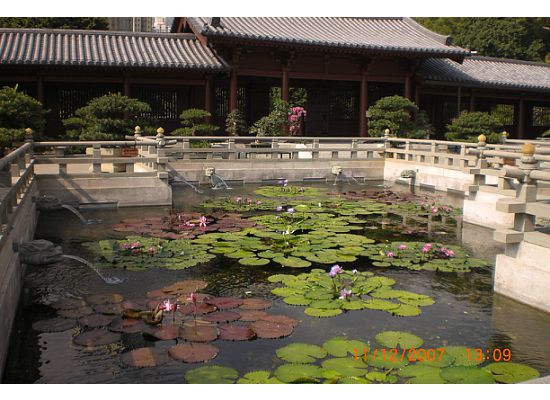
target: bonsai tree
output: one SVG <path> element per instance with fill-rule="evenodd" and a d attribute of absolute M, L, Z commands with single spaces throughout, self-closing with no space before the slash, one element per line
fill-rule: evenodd
<path fill-rule="evenodd" d="M 171 132 L 171 135 L 180 136 L 194 136 L 213 135 L 220 127 L 208 123 L 207 119 L 211 117 L 211 113 L 205 110 L 193 108 L 182 111 L 180 115 L 180 119 L 183 126 Z"/>
<path fill-rule="evenodd" d="M 237 136 L 241 133 L 245 133 L 247 130 L 247 126 L 245 121 L 240 111 L 236 109 L 229 113 L 226 119 L 226 131 L 228 135 L 233 136 Z"/>
<path fill-rule="evenodd" d="M 151 108 L 148 104 L 138 100 L 119 94 L 108 94 L 91 100 L 87 105 L 76 110 L 75 117 L 62 120 L 67 130 L 67 136 L 84 140 L 123 140 L 125 136 L 133 134 L 135 125 L 143 126 L 142 127 L 153 124 L 153 120 L 144 117 L 143 115 L 151 112 Z"/>
<path fill-rule="evenodd" d="M 0 91 L 0 143 L 2 155 L 4 147 L 11 146 L 14 141 L 21 140 L 24 136 L 24 130 L 29 127 L 39 134 L 43 132 L 46 122 L 45 117 L 48 111 L 43 109 L 42 103 L 22 92 L 18 91 L 18 86 L 12 87 L 3 87 Z"/>
<path fill-rule="evenodd" d="M 269 115 L 261 118 L 253 124 L 249 131 L 252 135 L 259 136 L 281 136 L 286 135 L 286 130 L 285 128 L 288 122 L 289 114 L 289 107 L 287 102 L 278 99 L 274 102 L 273 109 Z"/>
<path fill-rule="evenodd" d="M 424 138 L 434 130 L 429 124 L 426 114 L 420 114 L 420 118 L 414 118 L 418 115 L 419 110 L 415 103 L 404 97 L 396 95 L 382 98 L 367 110 L 371 116 L 369 123 L 369 136 L 382 136 L 385 130 L 389 129 L 393 135 L 400 137 L 419 138 Z"/>
<path fill-rule="evenodd" d="M 452 120 L 451 124 L 447 125 L 447 133 L 445 133 L 445 137 L 449 140 L 454 141 L 477 142 L 479 135 L 484 134 L 487 138 L 487 143 L 498 143 L 500 140 L 502 128 L 502 124 L 498 118 L 485 112 L 467 112 L 465 111 Z"/>

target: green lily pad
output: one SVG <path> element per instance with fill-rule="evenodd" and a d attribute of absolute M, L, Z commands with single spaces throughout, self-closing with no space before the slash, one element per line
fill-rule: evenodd
<path fill-rule="evenodd" d="M 338 315 L 342 313 L 342 309 L 329 309 L 309 308 L 304 309 L 304 313 L 310 316 L 323 318 L 328 317 L 333 317 Z"/>
<path fill-rule="evenodd" d="M 304 306 L 308 305 L 313 301 L 301 295 L 291 295 L 293 296 L 284 297 L 283 300 L 286 303 L 290 305 L 295 305 Z"/>
<path fill-rule="evenodd" d="M 440 375 L 447 382 L 459 384 L 491 384 L 495 382 L 490 371 L 470 366 L 449 366 L 441 369 Z"/>
<path fill-rule="evenodd" d="M 311 262 L 296 257 L 290 256 L 286 257 L 276 257 L 272 259 L 275 262 L 285 267 L 300 268 L 305 268 L 311 266 Z"/>
<path fill-rule="evenodd" d="M 354 300 L 350 301 L 344 301 L 342 304 L 341 308 L 345 310 L 358 310 L 366 308 L 365 303 L 364 301 L 358 300 Z"/>
<path fill-rule="evenodd" d="M 349 377 L 343 377 L 338 380 L 339 385 L 340 384 L 368 384 L 372 383 L 371 381 L 367 379 L 362 377 L 351 376 Z"/>
<path fill-rule="evenodd" d="M 239 375 L 237 371 L 231 368 L 214 365 L 215 366 L 209 366 L 201 367 L 187 371 L 185 374 L 185 378 L 188 383 L 195 384 L 230 384 L 235 382 Z"/>
<path fill-rule="evenodd" d="M 307 364 L 283 364 L 274 371 L 274 376 L 279 380 L 286 383 L 318 383 L 323 376 L 323 370 L 321 367 Z"/>
<path fill-rule="evenodd" d="M 400 307 L 401 305 L 397 303 L 394 303 L 389 301 L 376 299 L 371 299 L 373 300 L 368 300 L 364 301 L 365 308 L 367 308 L 377 310 L 381 310 L 385 311 L 394 310 Z"/>
<path fill-rule="evenodd" d="M 351 357 L 346 357 L 342 358 L 334 358 L 328 359 L 322 362 L 322 367 L 327 370 L 333 370 L 338 372 L 343 376 L 360 376 L 365 374 L 365 370 L 367 369 L 367 365 L 360 359 L 362 358 L 355 359 Z"/>
<path fill-rule="evenodd" d="M 404 317 L 415 316 L 419 315 L 423 312 L 418 307 L 410 305 L 405 304 L 401 304 L 398 308 L 390 310 L 393 315 L 395 315 Z"/>
<path fill-rule="evenodd" d="M 271 290 L 271 294 L 272 293 L 278 296 L 285 297 L 300 295 L 302 295 L 301 291 L 297 289 L 288 287 L 279 287 Z"/>
<path fill-rule="evenodd" d="M 380 382 L 382 383 L 387 381 L 388 376 L 386 373 L 377 371 L 370 371 L 372 372 L 368 372 L 365 376 L 366 379 L 372 382 Z"/>
<path fill-rule="evenodd" d="M 350 340 L 344 337 L 335 337 L 326 341 L 322 346 L 329 354 L 335 357 L 346 357 L 348 354 L 355 355 L 356 352 L 359 358 L 366 350 L 367 354 L 370 350 L 370 346 L 366 343 L 356 340 Z"/>
<path fill-rule="evenodd" d="M 541 375 L 537 370 L 529 366 L 510 362 L 501 362 L 499 363 L 493 363 L 488 365 L 484 368 L 492 373 L 494 380 L 501 383 L 517 383 L 537 378 Z"/>
<path fill-rule="evenodd" d="M 421 338 L 417 336 L 407 332 L 399 331 L 386 331 L 380 333 L 375 336 L 375 341 L 380 344 L 386 347 L 392 348 L 396 348 L 398 346 L 402 349 L 406 349 L 417 348 L 421 346 L 424 342 Z"/>
<path fill-rule="evenodd" d="M 326 350 L 319 346 L 310 344 L 298 343 L 293 343 L 276 350 L 276 353 L 279 358 L 289 363 L 296 363 L 307 364 L 315 362 L 317 358 L 318 359 L 323 358 L 327 356 Z"/>
<path fill-rule="evenodd" d="M 270 260 L 269 259 L 253 257 L 248 257 L 250 258 L 243 258 L 239 259 L 238 263 L 247 266 L 264 266 L 269 264 Z"/>
<path fill-rule="evenodd" d="M 271 377 L 271 371 L 253 371 L 247 373 L 235 383 L 240 384 L 282 384 L 283 382 L 274 377 Z"/>
<path fill-rule="evenodd" d="M 445 346 L 445 354 L 446 354 L 454 358 L 453 366 L 473 366 L 481 364 L 485 361 L 484 357 L 481 357 L 481 360 L 477 360 L 477 356 L 473 349 L 468 348 L 463 346 Z"/>
<path fill-rule="evenodd" d="M 367 358 L 367 363 L 372 366 L 376 368 L 391 369 L 401 368 L 408 364 L 407 353 L 402 359 L 400 351 L 395 354 L 389 350 L 385 351 L 382 349 L 378 349 L 376 354 L 368 355 Z"/>
<path fill-rule="evenodd" d="M 406 366 L 398 370 L 398 374 L 403 377 L 411 378 L 406 383 L 421 384 L 443 384 L 447 382 L 440 376 L 440 369 L 435 367 L 428 366 L 421 364 L 415 364 Z"/>

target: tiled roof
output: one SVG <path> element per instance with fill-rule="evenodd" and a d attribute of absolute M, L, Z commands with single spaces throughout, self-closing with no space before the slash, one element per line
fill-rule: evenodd
<path fill-rule="evenodd" d="M 228 68 L 225 62 L 215 55 L 211 49 L 202 45 L 191 34 L 162 34 L 97 31 L 30 29 L 0 29 L 0 65 L 35 65 L 105 67 L 146 68 L 177 69 L 224 70 Z"/>
<path fill-rule="evenodd" d="M 550 92 L 550 64 L 495 58 L 476 56 L 465 58 L 462 64 L 457 63 L 447 59 L 433 59 L 427 60 L 420 66 L 418 74 L 427 81 L 455 82 L 464 86 L 474 86 L 540 91 Z"/>
<path fill-rule="evenodd" d="M 226 17 L 220 18 L 219 24 L 212 24 L 212 18 L 196 17 L 187 17 L 187 21 L 195 31 L 207 37 L 231 38 L 243 40 L 262 41 L 267 41 L 299 45 L 310 45 L 335 47 L 343 49 L 364 50 L 376 52 L 393 52 L 412 53 L 435 57 L 447 57 L 460 59 L 469 54 L 467 50 L 451 45 L 449 37 L 437 34 L 428 30 L 409 18 L 359 18 L 325 17 Z"/>

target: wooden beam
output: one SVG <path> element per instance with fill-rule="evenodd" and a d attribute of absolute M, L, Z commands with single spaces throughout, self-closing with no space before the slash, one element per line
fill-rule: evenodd
<path fill-rule="evenodd" d="M 525 102 L 523 96 L 519 99 L 518 115 L 517 130 L 518 139 L 523 139 L 525 135 L 524 128 L 525 130 L 525 121 L 526 117 Z"/>
<path fill-rule="evenodd" d="M 367 136 L 367 121 L 366 114 L 368 107 L 368 81 L 367 68 L 363 68 L 361 72 L 360 90 L 359 125 L 359 136 L 363 137 Z"/>

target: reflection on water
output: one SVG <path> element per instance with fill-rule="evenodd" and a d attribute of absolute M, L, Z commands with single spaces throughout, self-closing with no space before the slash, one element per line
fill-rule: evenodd
<path fill-rule="evenodd" d="M 303 321 L 290 337 L 277 340 L 255 340 L 248 342 L 232 342 L 217 340 L 214 345 L 221 349 L 213 364 L 230 366 L 242 373 L 259 369 L 272 369 L 283 363 L 275 357 L 275 349 L 294 342 L 306 342 L 320 344 L 331 337 L 343 335 L 372 342 L 375 334 L 384 330 L 402 330 L 409 331 L 425 339 L 425 347 L 439 347 L 449 344 L 483 348 L 511 348 L 514 360 L 533 366 L 544 375 L 550 373 L 550 350 L 548 344 L 550 315 L 492 293 L 492 268 L 462 274 L 375 268 L 364 258 L 355 263 L 341 264 L 344 268 L 368 269 L 397 281 L 395 288 L 429 295 L 436 301 L 434 305 L 422 308 L 422 314 L 416 317 L 395 317 L 385 312 L 367 310 L 347 312 L 333 318 L 312 318 L 303 313 L 304 307 L 289 306 L 269 292 L 275 285 L 267 281 L 268 276 L 282 271 L 279 267 L 244 267 L 234 260 L 220 257 L 207 264 L 179 271 L 156 269 L 134 272 L 118 269 L 101 271 L 106 276 L 115 276 L 125 281 L 116 287 L 108 286 L 93 270 L 81 267 L 67 260 L 48 267 L 29 267 L 25 279 L 25 288 L 10 345 L 10 353 L 4 381 L 8 383 L 182 383 L 184 371 L 198 366 L 174 361 L 157 368 L 129 368 L 120 362 L 120 352 L 146 346 L 171 347 L 176 341 L 146 341 L 141 334 L 125 334 L 121 344 L 88 350 L 72 345 L 72 338 L 78 334 L 79 328 L 59 333 L 39 333 L 30 329 L 33 322 L 55 316 L 55 311 L 47 306 L 64 297 L 83 298 L 90 294 L 118 292 L 128 299 L 142 298 L 147 291 L 158 289 L 182 279 L 205 279 L 209 284 L 203 292 L 219 296 L 262 297 L 273 299 L 275 303 L 270 313 L 287 315 Z M 100 225 L 87 225 L 84 230 L 79 221 L 60 218 L 58 212 L 42 213 L 35 237 L 51 240 L 61 245 L 65 253 L 76 254 L 84 259 L 92 259 L 81 243 L 106 238 L 122 238 L 124 234 L 112 231 L 112 225 L 126 218 L 138 218 L 166 215 L 169 209 L 161 207 L 148 209 L 89 210 L 90 216 L 105 221 Z M 492 240 L 490 232 L 469 225 L 451 224 L 436 227 L 429 233 L 428 221 L 415 221 L 426 232 L 413 235 L 412 239 L 453 242 L 460 241 L 478 257 L 493 260 L 499 248 Z M 364 234 L 379 240 L 412 237 L 403 233 L 403 226 L 411 224 L 401 216 L 387 215 L 372 218 L 366 225 L 377 229 L 365 229 Z M 228 196 L 220 191 L 207 190 L 204 195 L 182 188 L 174 190 L 175 210 L 188 210 L 195 207 L 207 196 Z M 253 186 L 235 189 L 235 195 L 252 194 Z M 284 269 L 285 273 L 300 273 L 304 270 Z M 449 198 L 453 205 L 460 206 L 460 199 Z"/>

